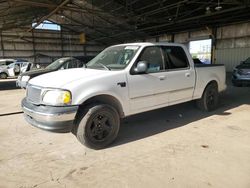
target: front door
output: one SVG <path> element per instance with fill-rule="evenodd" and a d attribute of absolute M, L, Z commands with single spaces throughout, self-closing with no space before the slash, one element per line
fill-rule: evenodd
<path fill-rule="evenodd" d="M 168 101 L 168 97 L 165 91 L 167 90 L 166 79 L 165 65 L 164 64 L 162 51 L 161 47 L 157 46 L 150 47 L 146 47 L 141 53 L 141 54 L 136 62 L 137 63 L 140 61 L 146 61 L 148 65 L 148 70 L 146 74 L 130 74 L 128 77 L 129 96 L 130 100 L 130 106 L 131 112 L 135 113 L 137 112 L 146 111 L 147 109 L 151 109 L 159 105 L 159 104 L 163 104 L 167 105 Z"/>

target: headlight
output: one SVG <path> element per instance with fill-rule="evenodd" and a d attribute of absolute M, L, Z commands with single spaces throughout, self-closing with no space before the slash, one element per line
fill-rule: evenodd
<path fill-rule="evenodd" d="M 29 81 L 30 77 L 31 76 L 22 76 L 21 79 L 21 81 L 25 82 Z"/>
<path fill-rule="evenodd" d="M 242 75 L 244 73 L 242 69 L 238 69 L 237 72 L 238 74 Z"/>
<path fill-rule="evenodd" d="M 71 98 L 72 100 L 71 92 L 66 90 L 61 90 L 57 89 L 59 90 L 45 90 L 43 93 L 43 95 L 42 100 L 44 104 L 59 106 L 67 105 L 71 104 Z"/>

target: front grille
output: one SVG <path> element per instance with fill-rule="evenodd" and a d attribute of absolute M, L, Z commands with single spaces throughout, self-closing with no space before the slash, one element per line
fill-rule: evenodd
<path fill-rule="evenodd" d="M 41 88 L 31 85 L 28 85 L 27 90 L 27 96 L 26 96 L 28 101 L 30 101 L 32 103 L 36 104 L 40 104 L 41 92 L 42 91 Z"/>
<path fill-rule="evenodd" d="M 242 69 L 242 75 L 250 75 L 250 69 Z"/>
<path fill-rule="evenodd" d="M 250 75 L 250 69 L 239 69 L 238 72 L 239 75 Z"/>

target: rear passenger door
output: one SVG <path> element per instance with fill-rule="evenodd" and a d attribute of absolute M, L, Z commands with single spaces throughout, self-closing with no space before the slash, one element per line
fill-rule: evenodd
<path fill-rule="evenodd" d="M 179 103 L 191 100 L 193 96 L 193 92 L 195 84 L 195 73 L 194 68 L 190 66 L 188 59 L 185 52 L 183 48 L 179 46 L 163 46 L 162 48 L 164 56 L 167 73 L 166 77 L 169 94 L 168 95 L 169 99 L 168 104 L 170 105 Z"/>

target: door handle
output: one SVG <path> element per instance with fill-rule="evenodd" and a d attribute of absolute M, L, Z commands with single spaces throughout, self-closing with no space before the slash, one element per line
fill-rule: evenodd
<path fill-rule="evenodd" d="M 185 75 L 186 77 L 190 77 L 190 73 L 186 73 Z"/>
<path fill-rule="evenodd" d="M 160 81 L 161 80 L 165 80 L 166 77 L 164 76 L 159 76 Z"/>

